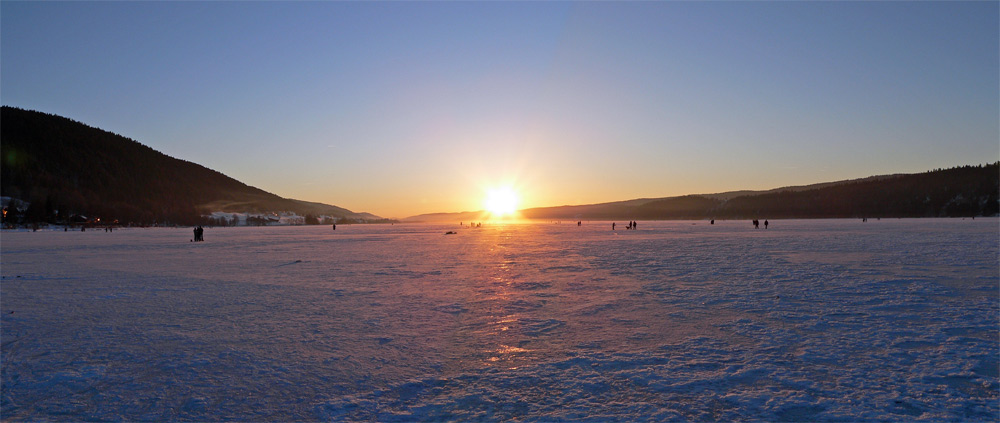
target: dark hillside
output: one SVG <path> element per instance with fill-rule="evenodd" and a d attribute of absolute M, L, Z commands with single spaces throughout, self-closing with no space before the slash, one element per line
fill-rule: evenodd
<path fill-rule="evenodd" d="M 637 200 L 589 205 L 536 208 L 522 211 L 523 217 L 538 219 L 591 219 L 595 220 L 632 219 L 660 220 L 679 219 L 745 218 L 837 218 L 860 217 L 945 217 L 990 216 L 1000 214 L 1000 162 L 987 165 L 967 166 L 915 174 L 888 175 L 755 192 L 749 191 Z"/>
<path fill-rule="evenodd" d="M 0 150 L 3 156 L 0 171 L 0 195 L 30 202 L 31 220 L 65 220 L 69 215 L 76 214 L 135 223 L 167 222 L 181 224 L 201 223 L 202 212 L 217 211 L 244 212 L 294 211 L 300 214 L 327 214 L 340 217 L 357 217 L 354 213 L 346 209 L 286 199 L 247 185 L 201 165 L 169 157 L 133 140 L 62 117 L 4 106 L 0 115 Z"/>
<path fill-rule="evenodd" d="M 637 206 L 654 200 L 646 199 L 636 199 L 616 202 L 587 205 L 579 205 L 552 207 L 533 208 L 520 211 L 522 217 L 529 219 L 596 219 L 594 220 L 619 218 L 629 213 Z"/>
<path fill-rule="evenodd" d="M 657 219 L 661 216 L 668 215 L 675 219 L 693 219 L 704 218 L 706 210 L 710 210 L 722 204 L 722 201 L 701 196 L 693 195 L 669 198 L 648 202 L 637 207 L 632 211 L 633 219 Z"/>
<path fill-rule="evenodd" d="M 998 196 L 1000 192 L 1000 166 L 996 163 L 986 166 L 966 166 L 917 174 L 897 175 L 886 178 L 863 180 L 803 191 L 786 191 L 733 198 L 717 209 L 714 214 L 718 217 L 824 218 L 831 217 L 955 217 L 993 215 L 998 214 Z"/>

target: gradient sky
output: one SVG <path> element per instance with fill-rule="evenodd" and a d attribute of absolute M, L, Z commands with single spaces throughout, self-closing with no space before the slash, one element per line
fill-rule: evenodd
<path fill-rule="evenodd" d="M 578 2 L 423 3 L 319 2 L 151 2 L 49 3 L 3 1 L 0 5 L 0 96 L 2 104 L 57 114 L 126 136 L 171 156 L 192 161 L 284 197 L 323 202 L 387 217 L 481 209 L 485 191 L 509 183 L 522 193 L 521 208 L 776 187 L 1000 161 L 1000 7 L 998 2 L 651 2 L 628 3 Z"/>

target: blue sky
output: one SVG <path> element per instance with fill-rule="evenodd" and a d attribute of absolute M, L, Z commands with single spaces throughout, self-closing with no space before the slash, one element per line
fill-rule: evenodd
<path fill-rule="evenodd" d="M 57 114 L 133 138 L 171 156 L 195 162 L 281 196 L 328 203 L 390 217 L 481 208 L 484 193 L 495 186 L 512 185 L 521 195 L 521 207 L 551 206 L 803 184 L 1000 160 L 1000 13 L 997 2 L 543 2 L 382 2 L 72 2 L 48 3 L 3 1 L 0 7 L 0 100 L 3 104 Z"/>

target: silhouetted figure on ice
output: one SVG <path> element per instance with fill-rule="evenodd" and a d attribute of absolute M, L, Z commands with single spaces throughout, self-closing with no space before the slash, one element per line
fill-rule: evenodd
<path fill-rule="evenodd" d="M 752 221 L 752 225 L 753 223 L 755 229 L 759 229 L 759 220 L 755 219 Z"/>
<path fill-rule="evenodd" d="M 612 224 L 612 229 L 614 232 L 616 224 L 614 221 Z"/>
<path fill-rule="evenodd" d="M 332 230 L 334 230 L 335 232 L 336 228 L 336 224 L 334 224 L 336 223 L 332 224 Z"/>
<path fill-rule="evenodd" d="M 768 220 L 765 220 L 764 223 L 765 229 L 767 229 L 769 224 Z"/>

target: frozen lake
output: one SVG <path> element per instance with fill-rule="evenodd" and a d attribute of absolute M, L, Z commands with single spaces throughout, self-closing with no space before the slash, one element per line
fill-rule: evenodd
<path fill-rule="evenodd" d="M 1000 225 L 997 219 L 774 220 L 769 229 L 754 230 L 748 221 L 696 222 L 639 222 L 637 231 L 610 231 L 610 223 L 485 225 L 479 229 L 417 224 L 246 228 L 207 228 L 203 243 L 191 243 L 191 228 L 72 232 L 3 232 L 0 236 L 0 349 L 2 353 L 2 420 L 335 420 L 411 421 L 416 420 L 693 420 L 937 420 L 994 421 L 1000 418 Z"/>

